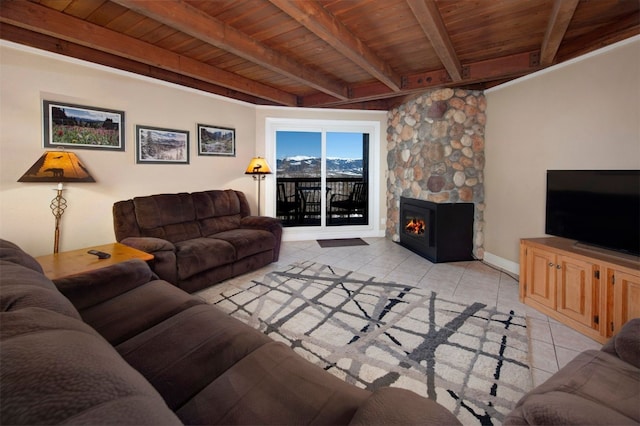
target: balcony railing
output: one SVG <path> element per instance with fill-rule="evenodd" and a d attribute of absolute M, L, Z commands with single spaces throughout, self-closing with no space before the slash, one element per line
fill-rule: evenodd
<path fill-rule="evenodd" d="M 279 178 L 277 180 L 277 217 L 281 219 L 284 226 L 316 226 L 321 224 L 321 200 L 322 190 L 320 178 Z M 366 181 L 361 178 L 332 177 L 326 179 L 326 195 L 327 199 L 326 210 L 327 225 L 333 226 L 346 225 L 357 225 L 368 224 Z M 354 195 L 354 189 L 359 184 L 365 188 L 364 193 L 360 193 L 360 200 L 349 203 L 349 197 Z M 335 201 L 342 201 L 342 203 L 335 204 Z"/>

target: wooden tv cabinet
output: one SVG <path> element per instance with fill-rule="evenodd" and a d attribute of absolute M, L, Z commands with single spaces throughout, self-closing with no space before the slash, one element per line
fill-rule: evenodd
<path fill-rule="evenodd" d="M 520 272 L 519 281 L 520 301 L 536 309 L 550 317 L 601 343 L 605 342 L 619 330 L 629 319 L 640 316 L 640 260 L 636 257 L 614 254 L 610 251 L 595 249 L 577 245 L 575 241 L 556 237 L 522 239 L 520 243 Z"/>

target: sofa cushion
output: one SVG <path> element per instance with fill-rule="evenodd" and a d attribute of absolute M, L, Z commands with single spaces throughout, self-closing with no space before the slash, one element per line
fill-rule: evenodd
<path fill-rule="evenodd" d="M 200 225 L 202 235 L 205 236 L 232 229 L 239 228 L 241 219 L 241 203 L 235 190 L 212 190 L 211 191 L 197 192 L 192 193 L 197 219 Z"/>
<path fill-rule="evenodd" d="M 569 393 L 560 391 L 548 393 L 544 395 L 532 395 L 521 409 L 521 415 L 526 420 L 525 424 L 536 425 L 614 425 L 618 426 L 627 425 L 638 425 L 638 422 L 628 418 L 609 406 Z"/>
<path fill-rule="evenodd" d="M 128 365 L 108 343 L 86 324 L 58 313 L 39 308 L 26 308 L 21 310 L 0 313 L 0 380 L 2 384 L 2 403 L 0 407 L 0 424 L 99 424 L 110 425 L 123 424 L 148 425 L 181 424 L 152 386 L 136 371 Z"/>
<path fill-rule="evenodd" d="M 57 312 L 80 320 L 80 315 L 71 302 L 58 291 L 53 283 L 41 273 L 23 266 L 4 260 L 0 260 L 0 307 L 1 311 L 13 311 L 30 307 L 39 307 Z"/>
<path fill-rule="evenodd" d="M 257 349 L 229 369 L 176 412 L 180 419 L 186 424 L 316 424 L 320 425 L 347 424 L 355 414 L 360 404 L 368 398 L 369 392 L 347 383 L 305 360 L 281 342 L 270 342 Z M 209 402 L 216 401 L 215 405 Z"/>
<path fill-rule="evenodd" d="M 196 238 L 189 240 L 176 243 L 177 254 L 176 259 L 179 279 L 183 280 L 199 273 L 216 267 L 234 262 L 237 258 L 236 251 L 232 244 L 221 239 L 205 238 Z"/>
<path fill-rule="evenodd" d="M 143 197 L 137 197 L 133 199 L 137 221 L 143 236 L 160 238 L 173 242 L 173 243 L 199 237 L 201 235 L 199 227 L 196 221 L 195 210 L 192 197 L 187 193 L 178 193 L 176 194 L 162 194 Z"/>
<path fill-rule="evenodd" d="M 202 299 L 193 296 L 164 281 L 155 280 L 134 288 L 129 291 L 81 311 L 82 318 L 112 344 L 116 345 L 148 329 L 178 313 L 192 306 L 205 303 Z"/>
<path fill-rule="evenodd" d="M 254 229 L 243 229 L 239 228 L 215 234 L 209 237 L 229 242 L 235 250 L 235 255 L 236 259 L 242 259 L 258 253 L 273 250 L 276 244 L 276 240 L 273 234 L 267 231 Z"/>
<path fill-rule="evenodd" d="M 212 305 L 200 305 L 183 311 L 169 319 L 121 344 L 116 347 L 126 361 L 143 374 L 161 394 L 172 409 L 180 407 L 242 358 L 264 344 L 271 341 L 268 337 L 255 329 L 229 316 Z M 215 400 L 209 400 L 207 405 L 216 405 Z M 194 424 L 203 424 L 198 420 Z"/>
<path fill-rule="evenodd" d="M 349 424 L 351 426 L 361 425 L 366 426 L 378 424 L 391 425 L 459 425 L 460 421 L 450 412 L 435 401 L 423 398 L 411 391 L 399 388 L 382 387 L 375 390 L 371 396 L 361 405 Z"/>

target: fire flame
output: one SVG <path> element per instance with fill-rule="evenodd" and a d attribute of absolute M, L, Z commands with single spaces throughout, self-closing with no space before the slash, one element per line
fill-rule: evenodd
<path fill-rule="evenodd" d="M 422 234 L 424 233 L 426 228 L 426 224 L 423 220 L 414 218 L 409 221 L 405 227 L 405 231 L 408 233 L 417 234 Z"/>

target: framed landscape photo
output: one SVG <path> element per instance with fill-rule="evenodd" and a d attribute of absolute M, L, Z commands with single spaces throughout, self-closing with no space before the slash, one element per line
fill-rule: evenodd
<path fill-rule="evenodd" d="M 124 120 L 124 112 L 116 110 L 43 100 L 43 110 L 44 148 L 60 147 L 84 149 L 94 149 L 118 151 L 125 151 Z"/>
<path fill-rule="evenodd" d="M 235 148 L 235 129 L 231 128 L 201 124 L 197 124 L 198 142 L 198 155 L 223 156 L 228 156 L 235 157 L 236 153 Z"/>
<path fill-rule="evenodd" d="M 138 125 L 136 127 L 136 162 L 139 164 L 149 163 L 150 164 L 189 164 L 189 132 L 187 131 Z"/>

